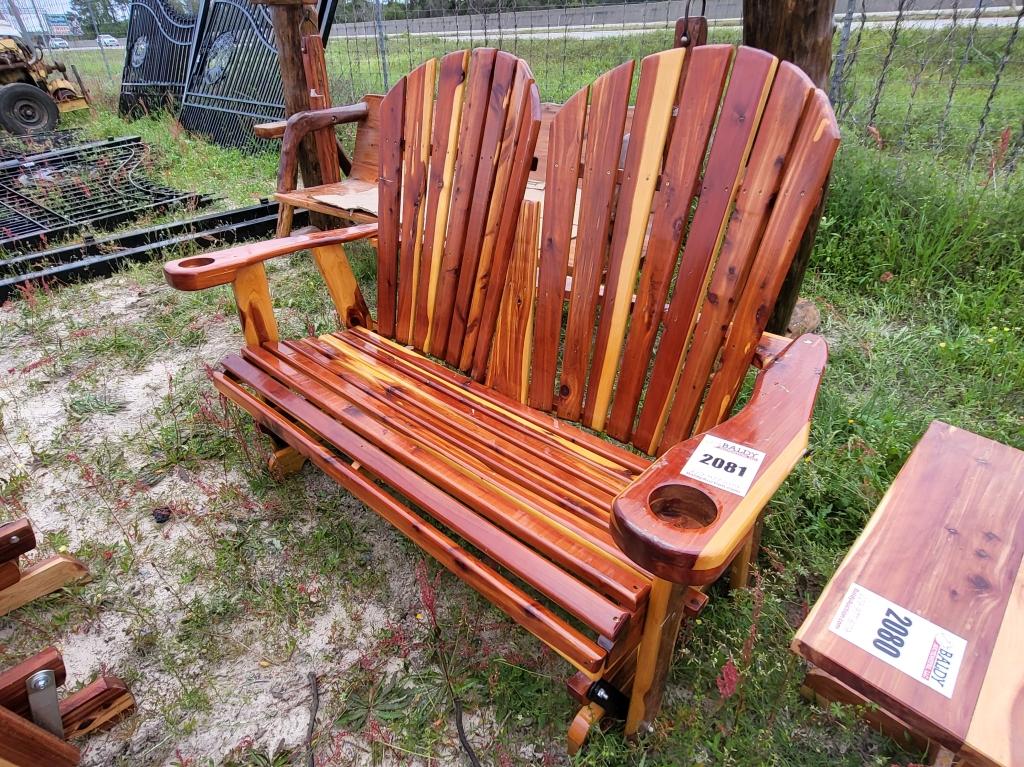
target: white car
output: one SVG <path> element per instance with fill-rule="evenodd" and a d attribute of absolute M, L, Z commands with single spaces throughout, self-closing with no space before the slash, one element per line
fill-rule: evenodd
<path fill-rule="evenodd" d="M 65 39 L 58 37 L 51 37 L 49 43 L 49 47 L 51 50 L 56 49 L 69 49 L 69 43 Z"/>
<path fill-rule="evenodd" d="M 100 47 L 119 47 L 120 45 L 117 39 L 109 35 L 101 35 L 96 39 Z"/>

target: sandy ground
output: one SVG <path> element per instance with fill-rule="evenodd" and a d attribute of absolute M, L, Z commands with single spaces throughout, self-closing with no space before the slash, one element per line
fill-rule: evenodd
<path fill-rule="evenodd" d="M 399 654 L 388 649 L 389 636 L 426 636 L 422 605 L 410 554 L 382 522 L 308 466 L 284 493 L 260 498 L 236 460 L 207 460 L 194 467 L 147 473 L 154 431 L 167 423 L 158 411 L 173 389 L 206 384 L 202 368 L 241 344 L 234 317 L 216 312 L 199 312 L 203 343 L 186 349 L 171 338 L 151 349 L 142 364 L 126 365 L 118 352 L 84 354 L 79 341 L 109 336 L 114 328 L 133 335 L 166 306 L 169 290 L 154 281 L 155 268 L 142 275 L 127 275 L 67 289 L 31 310 L 24 304 L 0 307 L 0 481 L 5 482 L 0 519 L 29 516 L 41 545 L 29 560 L 58 551 L 80 555 L 94 572 L 94 582 L 39 601 L 0 620 L 0 657 L 7 665 L 52 643 L 64 654 L 68 691 L 106 672 L 126 679 L 138 702 L 137 712 L 111 730 L 87 739 L 82 765 L 304 764 L 312 698 L 308 674 L 319 676 L 320 715 L 315 728 L 316 764 L 460 764 L 453 724 L 442 705 L 429 760 L 371 722 L 353 733 L 331 719 L 345 709 L 349 681 L 371 665 L 376 679 L 433 669 L 419 641 Z M 212 554 L 219 532 L 229 534 L 280 507 L 281 498 L 308 516 L 325 508 L 361 533 L 370 550 L 362 555 L 375 576 L 367 589 L 317 576 L 310 581 L 300 620 L 280 624 L 273 615 L 245 612 L 226 622 L 212 622 L 198 644 L 179 638 L 195 603 L 227 596 Z M 292 541 L 280 541 L 281 558 L 260 553 L 249 563 L 243 586 L 257 589 L 274 582 L 291 553 Z M 488 748 L 495 729 L 493 712 L 478 709 L 465 718 L 474 741 Z M 116 401 L 116 411 L 76 416 L 74 402 L 86 390 Z M 531 763 L 544 751 L 549 764 L 557 750 L 542 742 L 516 746 L 501 763 Z M 464 616 L 469 592 L 448 577 L 445 589 Z M 151 511 L 164 505 L 175 512 L 167 524 L 157 525 Z M 497 635 L 508 634 L 509 625 L 499 621 Z M 260 521 L 272 536 L 272 521 Z"/>

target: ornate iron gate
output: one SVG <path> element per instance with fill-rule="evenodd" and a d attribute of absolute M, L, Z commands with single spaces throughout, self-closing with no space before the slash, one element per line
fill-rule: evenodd
<path fill-rule="evenodd" d="M 119 106 L 120 113 L 125 116 L 138 117 L 145 113 L 161 109 L 176 111 L 184 94 L 196 29 L 199 19 L 198 15 L 187 15 L 164 0 L 132 0 Z"/>
<path fill-rule="evenodd" d="M 283 92 L 268 5 L 253 5 L 247 0 L 208 0 L 199 32 L 181 110 L 180 121 L 184 128 L 207 136 L 219 144 L 251 151 L 259 148 L 263 142 L 252 135 L 252 126 L 258 123 L 284 118 Z M 319 0 L 318 8 L 321 36 L 326 40 L 329 35 L 337 0 Z"/>

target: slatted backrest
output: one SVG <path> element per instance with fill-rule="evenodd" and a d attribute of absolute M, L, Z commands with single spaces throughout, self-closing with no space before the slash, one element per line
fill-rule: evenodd
<path fill-rule="evenodd" d="M 468 371 L 478 354 L 486 365 L 507 273 L 518 216 L 540 126 L 540 99 L 527 63 L 510 54 L 489 49 L 476 49 L 429 60 L 395 84 L 380 104 L 379 233 L 378 256 L 378 331 Z"/>
<path fill-rule="evenodd" d="M 492 371 L 492 383 L 536 407 L 584 424 L 653 454 L 720 422 L 730 411 L 799 241 L 819 198 L 840 138 L 828 100 L 799 69 L 756 49 L 718 45 L 661 52 L 641 61 L 636 103 L 621 170 L 620 155 L 634 64 L 617 67 L 571 98 L 550 124 L 536 285 L 532 321 L 512 323 L 526 329 L 527 338 L 498 340 L 520 345 L 531 358 L 512 367 L 529 367 L 529 381 L 509 386 Z M 486 365 L 472 369 L 479 379 L 487 374 Z M 508 355 L 498 355 L 504 370 L 509 370 Z"/>

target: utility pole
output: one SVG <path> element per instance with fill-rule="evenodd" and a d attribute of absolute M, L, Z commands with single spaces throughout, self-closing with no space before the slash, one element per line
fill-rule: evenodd
<path fill-rule="evenodd" d="M 743 44 L 768 51 L 782 60 L 790 61 L 805 71 L 816 85 L 828 94 L 829 88 L 835 0 L 743 0 Z M 782 288 L 767 330 L 778 333 L 784 333 L 797 300 L 812 248 L 827 193 L 827 182 L 821 202 L 813 214 L 796 253 Z"/>

